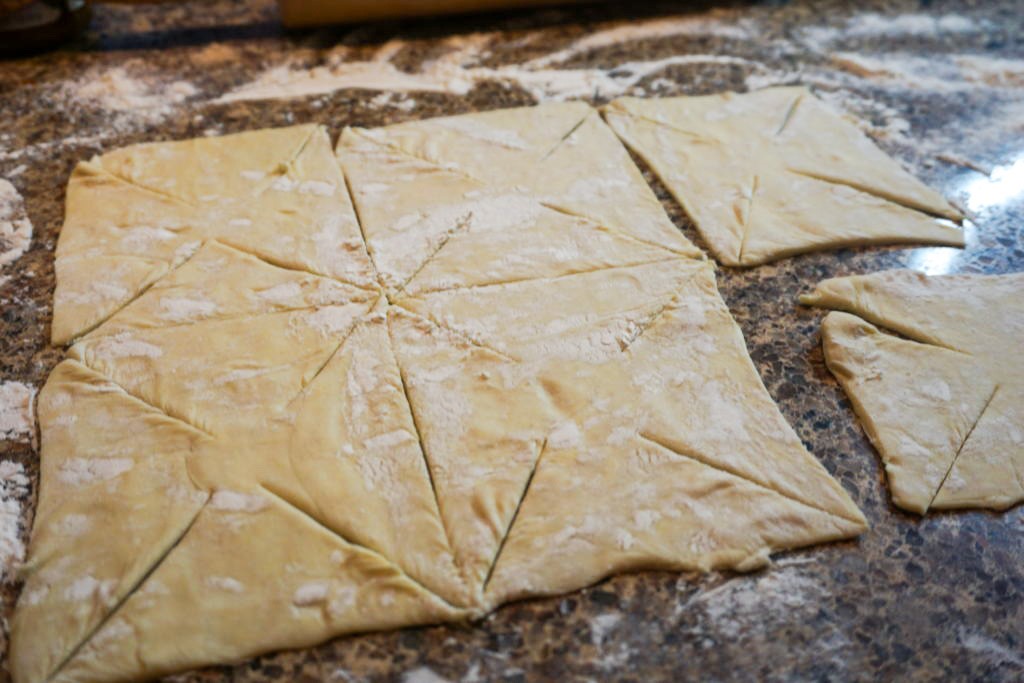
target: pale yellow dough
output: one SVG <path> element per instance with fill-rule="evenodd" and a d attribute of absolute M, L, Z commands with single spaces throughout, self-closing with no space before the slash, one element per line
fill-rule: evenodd
<path fill-rule="evenodd" d="M 1019 348 L 1024 332 L 1024 274 L 992 276 L 965 275 L 927 276 L 911 271 L 891 271 L 823 281 L 802 303 L 836 309 L 825 318 L 822 333 L 826 362 L 850 398 L 870 438 L 883 457 L 895 505 L 920 514 L 935 509 L 978 507 L 1003 509 L 1024 500 L 1024 364 L 1019 362 Z M 899 332 L 906 340 L 885 333 L 873 325 Z"/>
<path fill-rule="evenodd" d="M 848 496 L 801 444 L 765 390 L 715 285 L 713 268 L 671 224 L 626 152 L 595 111 L 582 104 L 560 104 L 344 132 L 334 160 L 324 129 L 311 126 L 129 148 L 84 163 L 71 178 L 67 219 L 58 249 L 54 339 L 76 340 L 39 395 L 43 477 L 23 592 L 13 620 L 11 667 L 17 683 L 138 679 L 314 643 L 345 633 L 480 616 L 506 600 L 578 589 L 614 572 L 645 567 L 748 570 L 764 565 L 772 552 L 860 534 L 866 522 Z"/>
<path fill-rule="evenodd" d="M 808 251 L 867 244 L 918 243 L 964 246 L 963 232 L 949 223 L 962 217 L 944 198 L 918 181 L 874 145 L 856 126 L 834 113 L 803 87 L 774 87 L 751 93 L 659 99 L 620 98 L 603 109 L 609 124 L 636 153 L 645 160 L 687 212 L 716 259 L 728 266 L 751 266 Z"/>

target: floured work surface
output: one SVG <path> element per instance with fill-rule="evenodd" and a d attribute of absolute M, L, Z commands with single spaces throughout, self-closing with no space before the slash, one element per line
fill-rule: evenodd
<path fill-rule="evenodd" d="M 145 677 L 315 643 L 339 634 L 472 617 L 508 600 L 573 590 L 618 571 L 648 567 L 699 569 L 762 567 L 772 551 L 857 535 L 866 525 L 854 503 L 801 444 L 767 394 L 715 286 L 712 268 L 673 227 L 614 135 L 587 105 L 563 104 L 344 132 L 338 148 L 342 177 L 323 129 L 310 126 L 123 149 L 78 167 L 69 186 L 67 220 L 58 250 L 54 340 L 76 340 L 39 395 L 43 480 L 23 592 L 13 622 L 12 666 L 18 683 Z"/>
<path fill-rule="evenodd" d="M 869 275 L 830 279 L 819 284 L 813 293 L 802 298 L 803 303 L 844 311 L 828 313 L 821 330 L 826 363 L 850 398 L 870 438 L 884 460 L 894 504 L 923 515 L 927 510 L 978 507 L 1004 509 L 1024 500 L 1024 366 L 1019 359 L 1024 330 L 1024 274 L 927 276 L 911 271 L 888 271 Z M 900 333 L 904 339 L 881 331 L 875 325 Z"/>
<path fill-rule="evenodd" d="M 921 183 L 875 146 L 864 134 L 801 87 L 776 87 L 751 93 L 657 99 L 619 98 L 605 107 L 605 118 L 628 145 L 649 164 L 692 219 L 714 256 L 728 266 L 751 266 L 804 252 L 854 245 L 912 243 L 964 246 L 963 231 L 951 224 L 962 217 L 942 196 Z"/>

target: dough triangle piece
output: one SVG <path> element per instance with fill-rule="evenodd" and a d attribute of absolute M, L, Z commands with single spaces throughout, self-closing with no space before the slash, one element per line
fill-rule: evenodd
<path fill-rule="evenodd" d="M 523 221 L 513 226 L 495 220 L 480 226 L 471 221 L 467 229 L 452 236 L 427 264 L 420 269 L 403 290 L 403 294 L 414 296 L 437 290 L 515 282 L 529 279 L 548 278 L 609 268 L 663 261 L 672 256 L 670 252 L 623 236 L 590 221 L 551 210 L 537 204 L 525 213 Z"/>
<path fill-rule="evenodd" d="M 465 229 L 475 212 L 486 214 L 489 204 L 480 198 L 484 195 L 485 185 L 453 168 L 429 162 L 396 149 L 377 131 L 345 128 L 338 144 L 338 158 L 352 191 L 366 243 L 382 284 L 392 292 L 401 288 L 452 235 Z"/>
<path fill-rule="evenodd" d="M 42 434 L 40 495 L 27 562 L 23 569 L 25 582 L 12 623 L 10 666 L 14 679 L 27 683 L 46 680 L 136 586 L 191 524 L 208 495 L 194 487 L 186 470 L 186 457 L 198 444 L 209 440 L 204 434 L 131 397 L 103 377 L 74 361 L 64 361 L 53 370 L 38 399 L 38 413 Z"/>
<path fill-rule="evenodd" d="M 702 259 L 705 255 L 675 227 L 626 149 L 596 111 L 592 111 L 533 168 L 526 168 L 517 182 L 533 189 L 547 205 L 588 219 L 650 245 L 657 245 L 681 255 Z"/>
<path fill-rule="evenodd" d="M 287 450 L 295 475 L 313 503 L 311 514 L 337 533 L 388 558 L 413 578 L 451 604 L 468 604 L 470 597 L 456 567 L 417 432 L 389 340 L 387 324 L 383 316 L 375 316 L 358 325 L 331 360 L 296 400 L 294 428 Z"/>
<path fill-rule="evenodd" d="M 822 327 L 823 348 L 828 368 L 839 381 L 851 401 L 869 437 L 883 458 L 894 504 L 922 515 L 928 510 L 967 437 L 985 408 L 995 388 L 984 367 L 970 356 L 959 352 L 900 339 L 884 334 L 873 326 L 849 314 L 833 312 L 826 317 Z"/>
<path fill-rule="evenodd" d="M 915 353 L 915 377 L 938 377 L 952 389 L 933 395 L 934 412 L 926 417 L 900 401 L 861 403 L 858 411 L 870 436 L 875 425 L 887 425 L 901 431 L 942 442 L 930 444 L 932 458 L 947 459 L 947 447 L 940 445 L 959 436 L 958 453 L 942 476 L 940 489 L 929 507 L 944 509 L 963 507 L 989 507 L 1003 510 L 1024 498 L 1024 386 L 1024 366 L 1015 362 L 1024 324 L 1024 274 L 927 276 L 906 269 L 822 281 L 811 294 L 800 297 L 803 303 L 845 311 L 928 345 Z M 871 381 L 872 367 L 898 365 L 911 344 L 892 340 L 874 357 L 866 358 L 858 367 L 850 367 L 850 378 L 837 374 L 848 392 Z M 922 491 L 934 485 L 934 472 L 929 471 L 927 481 L 917 482 L 915 503 L 904 506 L 920 512 Z M 883 441 L 879 448 L 888 463 L 895 447 Z M 928 431 L 929 420 L 947 421 L 943 431 Z M 894 478 L 894 498 L 899 505 L 901 496 Z M 858 334 L 845 343 L 851 347 L 862 338 Z M 904 479 L 923 473 L 904 470 Z"/>
<path fill-rule="evenodd" d="M 110 152 L 94 159 L 103 169 L 128 183 L 191 205 L 198 205 L 214 195 L 234 197 L 251 189 L 251 178 L 258 174 L 267 176 L 288 165 L 301 153 L 319 128 L 315 123 L 297 126 L 173 142 L 148 143 L 130 146 Z M 191 173 L 183 174 L 181 169 L 196 169 Z"/>
<path fill-rule="evenodd" d="M 389 312 L 389 326 L 409 400 L 431 472 L 431 479 L 456 557 L 477 602 L 482 599 L 482 587 L 525 488 L 553 418 L 541 385 L 517 363 L 396 307 Z"/>
<path fill-rule="evenodd" d="M 220 240 L 269 259 L 280 259 L 282 265 L 332 277 L 364 286 L 372 284 L 373 276 L 342 176 L 334 160 L 329 137 L 322 126 L 306 125 L 172 143 L 132 146 L 100 157 L 94 161 L 111 173 L 134 184 L 180 198 L 194 208 L 195 235 Z"/>
<path fill-rule="evenodd" d="M 564 358 L 582 358 L 601 359 L 616 356 L 642 326 L 664 306 L 684 281 L 694 276 L 704 263 L 679 257 L 647 264 L 613 268 L 558 277 L 435 292 L 399 299 L 400 305 L 501 353 L 523 360 L 549 361 Z"/>
<path fill-rule="evenodd" d="M 213 496 L 183 540 L 55 678 L 53 683 L 82 683 L 157 677 L 187 669 L 246 658 L 266 651 L 306 647 L 342 634 L 449 620 L 460 614 L 415 583 L 376 553 L 348 542 L 312 521 L 308 516 L 267 492 L 246 492 L 242 506 L 238 496 Z"/>
<path fill-rule="evenodd" d="M 278 267 L 249 254 L 212 240 L 206 243 L 185 263 L 155 284 L 142 295 L 112 317 L 87 338 L 120 334 L 137 330 L 187 325 L 207 321 L 237 318 L 332 305 L 343 305 L 356 302 L 369 304 L 379 296 L 377 291 L 363 289 L 329 278 Z"/>
<path fill-rule="evenodd" d="M 54 314 L 51 326 L 51 342 L 56 345 L 71 343 L 76 337 L 94 329 L 169 271 L 170 267 L 165 261 L 139 257 L 94 255 L 96 256 L 69 256 L 56 260 L 57 287 L 54 298 Z M 106 273 L 106 277 L 98 280 L 96 272 Z"/>
<path fill-rule="evenodd" d="M 1024 289 L 1024 273 L 993 276 L 963 275 L 930 276 L 911 270 L 890 270 L 865 275 L 834 278 L 820 282 L 812 293 L 799 297 L 802 304 L 847 312 L 921 342 L 966 351 L 983 351 L 987 354 L 1000 353 L 1006 348 L 1007 341 L 1019 332 L 1020 321 L 1024 314 L 1024 298 L 1019 295 Z M 991 315 L 994 309 L 1000 310 L 1002 315 Z"/>
<path fill-rule="evenodd" d="M 766 565 L 772 552 L 806 545 L 852 537 L 863 531 L 864 525 L 800 503 L 746 479 L 705 464 L 705 459 L 675 452 L 637 435 L 629 421 L 612 420 L 578 438 L 563 428 L 552 434 L 489 582 L 486 595 L 490 604 L 528 597 L 566 592 L 589 585 L 612 573 L 645 569 L 695 570 L 728 569 L 747 571 Z"/>
<path fill-rule="evenodd" d="M 370 304 L 361 302 L 342 305 L 271 313 L 249 318 L 211 320 L 184 326 L 140 329 L 105 336 L 102 327 L 67 352 L 73 358 L 111 378 L 129 393 L 205 431 L 216 433 L 240 424 L 262 423 L 267 417 L 281 411 L 326 362 Z"/>
<path fill-rule="evenodd" d="M 852 125 L 830 111 L 804 88 L 772 88 L 752 93 L 652 100 L 621 97 L 603 110 L 610 125 L 635 152 L 643 157 L 689 214 L 718 260 L 727 265 L 750 266 L 801 252 L 846 245 L 910 242 L 964 246 L 963 232 L 916 211 L 960 221 L 961 216 L 947 201 L 901 169 Z"/>
<path fill-rule="evenodd" d="M 634 420 L 647 437 L 678 452 L 698 455 L 706 464 L 741 477 L 801 503 L 865 526 L 864 517 L 842 488 L 803 445 L 766 390 L 746 350 L 741 331 L 718 294 L 711 266 L 704 266 L 698 275 L 683 284 L 676 297 L 648 327 L 643 335 L 629 347 L 630 390 L 638 393 L 637 403 L 643 407 Z M 662 369 L 668 367 L 679 368 L 670 375 Z"/>
<path fill-rule="evenodd" d="M 846 185 L 829 182 L 805 175 L 784 171 L 777 174 L 759 175 L 743 216 L 744 235 L 740 247 L 738 261 L 759 263 L 801 253 L 813 248 L 832 248 L 873 244 L 893 244 L 901 242 L 924 244 L 932 243 L 947 244 L 944 240 L 935 241 L 937 225 L 931 216 Z M 823 222 L 820 207 L 824 201 L 834 205 L 835 209 Z M 960 230 L 951 227 L 946 229 L 952 238 L 960 239 Z M 894 234 L 893 226 L 899 226 L 899 234 Z"/>
<path fill-rule="evenodd" d="M 407 154 L 456 169 L 489 185 L 511 187 L 523 179 L 521 170 L 539 163 L 561 142 L 563 138 L 594 111 L 584 102 L 562 102 L 537 106 L 523 107 L 429 119 L 388 126 L 374 131 L 391 145 Z"/>

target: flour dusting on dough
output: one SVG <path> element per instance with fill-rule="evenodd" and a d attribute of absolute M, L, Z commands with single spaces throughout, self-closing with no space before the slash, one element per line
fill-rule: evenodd
<path fill-rule="evenodd" d="M 126 331 L 112 336 L 101 339 L 94 347 L 95 353 L 107 359 L 117 359 L 131 357 L 157 358 L 163 355 L 163 349 L 158 346 L 140 340 L 134 339 Z"/>
<path fill-rule="evenodd" d="M 234 578 L 226 576 L 218 576 L 214 575 L 206 578 L 206 583 L 212 587 L 220 590 L 235 593 L 243 593 L 245 588 L 243 584 Z"/>
<path fill-rule="evenodd" d="M 262 510 L 269 506 L 269 501 L 266 497 L 256 494 L 249 494 L 228 490 L 217 490 L 210 499 L 209 505 L 212 509 L 221 511 L 254 513 Z"/>
<path fill-rule="evenodd" d="M 328 598 L 329 584 L 325 581 L 305 583 L 297 588 L 293 595 L 292 600 L 293 604 L 300 607 L 317 605 L 322 603 Z"/>
<path fill-rule="evenodd" d="M 71 486 L 82 486 L 113 479 L 133 468 L 135 462 L 129 458 L 103 458 L 99 457 L 89 458 L 74 457 L 66 460 L 58 466 L 57 476 L 60 481 Z"/>

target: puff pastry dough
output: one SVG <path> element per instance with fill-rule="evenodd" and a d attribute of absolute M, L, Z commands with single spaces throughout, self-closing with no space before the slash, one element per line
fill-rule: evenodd
<path fill-rule="evenodd" d="M 505 600 L 577 589 L 613 572 L 644 567 L 753 569 L 778 550 L 857 535 L 866 525 L 858 509 L 791 431 L 760 382 L 736 326 L 716 291 L 712 268 L 671 224 L 616 137 L 586 105 L 562 104 L 344 132 L 334 161 L 324 129 L 311 126 L 124 149 L 85 163 L 74 173 L 58 255 L 54 339 L 76 340 L 39 395 L 43 480 L 22 597 L 14 618 L 11 665 L 17 683 L 137 679 L 314 643 L 339 634 L 479 616 Z"/>
<path fill-rule="evenodd" d="M 948 221 L 959 221 L 962 215 L 943 198 L 906 172 L 849 122 L 834 113 L 803 87 L 780 87 L 750 93 L 659 99 L 620 98 L 603 110 L 610 125 L 635 152 L 648 162 L 665 186 L 686 210 L 714 256 L 726 266 L 751 266 L 808 251 L 867 244 L 919 243 L 964 246 L 963 232 Z"/>
<path fill-rule="evenodd" d="M 922 514 L 931 509 L 978 507 L 1003 509 L 1024 500 L 1024 367 L 1016 357 L 1024 332 L 1024 274 L 990 276 L 970 275 L 928 276 L 911 271 L 891 271 L 823 281 L 802 303 L 845 311 L 828 313 L 821 330 L 826 363 L 850 398 L 868 436 L 882 455 L 895 505 Z M 907 337 L 899 338 L 875 328 L 876 324 Z"/>

